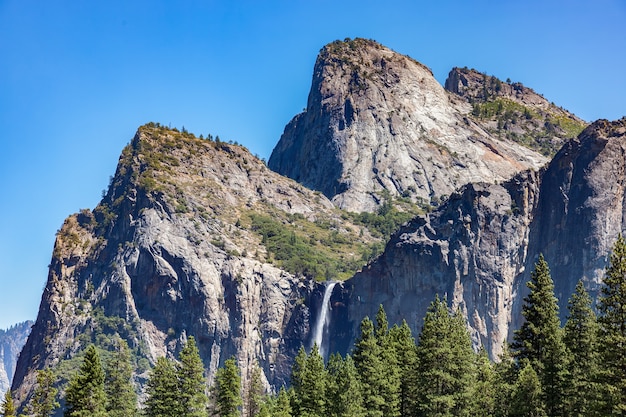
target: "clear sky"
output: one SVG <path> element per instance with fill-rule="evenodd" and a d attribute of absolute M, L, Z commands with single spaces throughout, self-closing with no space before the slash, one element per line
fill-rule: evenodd
<path fill-rule="evenodd" d="M 140 125 L 152 121 L 241 143 L 260 156 L 268 158 L 286 123 L 306 106 L 313 66 L 320 47 L 336 39 L 368 37 L 429 66 L 442 84 L 452 66 L 472 67 L 504 79 L 521 82 L 587 121 L 603 118 L 614 120 L 626 115 L 626 0 L 432 1 L 327 1 L 323 0 L 251 1 L 64 1 L 0 0 L 0 243 L 0 329 L 27 319 L 35 319 L 51 256 L 55 234 L 66 216 L 83 208 L 94 208 L 115 169 L 120 152 Z"/>

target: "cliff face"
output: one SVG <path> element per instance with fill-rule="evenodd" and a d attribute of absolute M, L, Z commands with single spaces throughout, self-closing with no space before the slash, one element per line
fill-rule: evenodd
<path fill-rule="evenodd" d="M 463 99 L 444 90 L 427 67 L 372 41 L 356 39 L 349 41 L 332 43 L 323 48 L 316 62 L 306 111 L 296 116 L 287 126 L 268 162 L 270 168 L 326 195 L 339 207 L 351 211 L 374 211 L 380 204 L 382 191 L 427 203 L 438 200 L 466 183 L 483 181 L 488 182 L 502 181 L 527 168 L 538 168 L 548 161 L 545 157 L 513 141 L 497 140 L 470 116 L 473 107 Z"/>
<path fill-rule="evenodd" d="M 6 330 L 0 330 L 0 398 L 4 398 L 4 394 L 10 389 L 20 351 L 24 345 L 33 325 L 33 321 L 26 321 L 17 324 Z"/>
<path fill-rule="evenodd" d="M 534 91 L 518 82 L 503 81 L 472 69 L 462 68 L 452 68 L 445 83 L 445 88 L 463 99 L 473 106 L 469 116 L 494 138 L 516 142 L 535 150 L 547 156 L 553 156 L 568 139 L 576 137 L 585 127 L 586 123 L 574 115 L 550 102 Z"/>
<path fill-rule="evenodd" d="M 323 286 L 311 280 L 318 272 L 314 257 L 304 268 L 287 262 L 296 262 L 271 246 L 275 235 L 286 229 L 302 261 L 315 250 L 329 263 L 334 255 L 349 263 L 360 246 L 351 242 L 368 240 L 368 233 L 346 221 L 326 198 L 268 170 L 263 163 L 239 146 L 198 139 L 189 134 L 148 125 L 141 128 L 123 153 L 106 197 L 93 211 L 85 210 L 68 218 L 58 234 L 37 321 L 20 357 L 13 385 L 17 390 L 17 402 L 23 404 L 31 394 L 37 370 L 46 367 L 62 368 L 61 364 L 92 342 L 107 350 L 115 333 L 127 339 L 136 356 L 153 364 L 158 356 L 175 356 L 188 336 L 194 334 L 210 380 L 224 360 L 234 354 L 243 373 L 244 384 L 257 361 L 266 382 L 280 387 L 289 376 L 292 360 L 300 346 L 308 343 L 312 317 Z M 138 378 L 145 377 L 146 366 L 137 368 Z M 346 237 L 341 243 L 331 239 L 334 234 Z M 330 248 L 324 248 L 316 238 L 329 242 Z"/>
<path fill-rule="evenodd" d="M 578 280 L 584 280 L 592 295 L 596 295 L 611 247 L 619 233 L 626 231 L 626 205 L 624 199 L 626 188 L 626 118 L 616 122 L 598 121 L 587 128 L 578 138 L 567 143 L 544 170 L 523 172 L 504 184 L 470 184 L 451 196 L 445 204 L 428 215 L 414 219 L 395 234 L 378 260 L 334 292 L 332 300 L 339 307 L 334 314 L 346 314 L 350 320 L 333 319 L 337 350 L 345 350 L 353 342 L 360 320 L 367 315 L 373 318 L 379 305 L 383 304 L 392 323 L 405 319 L 418 333 L 427 307 L 437 294 L 447 297 L 453 308 L 459 308 L 466 315 L 475 343 L 485 345 L 494 357 L 501 352 L 502 343 L 521 322 L 521 304 L 527 290 L 525 286 L 539 254 L 543 253 L 551 268 L 562 319 L 567 315 L 566 305 Z"/>

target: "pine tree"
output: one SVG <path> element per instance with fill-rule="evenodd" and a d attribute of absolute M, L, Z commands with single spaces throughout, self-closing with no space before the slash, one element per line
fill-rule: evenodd
<path fill-rule="evenodd" d="M 485 349 L 483 347 L 476 357 L 476 382 L 473 387 L 472 392 L 472 415 L 476 417 L 481 417 L 494 416 L 496 413 L 496 397 L 497 375 Z"/>
<path fill-rule="evenodd" d="M 525 297 L 522 311 L 525 321 L 522 326 L 514 335 L 513 353 L 520 364 L 525 360 L 529 361 L 538 376 L 542 386 L 546 412 L 551 416 L 563 416 L 564 393 L 566 377 L 566 350 L 562 338 L 562 330 L 560 326 L 558 302 L 554 294 L 554 286 L 547 263 L 541 254 L 527 285 L 530 289 L 529 295 Z"/>
<path fill-rule="evenodd" d="M 381 393 L 383 392 L 382 386 L 385 382 L 383 369 L 383 364 L 381 360 L 380 349 L 376 338 L 372 321 L 366 316 L 362 321 L 360 326 L 361 332 L 359 337 L 355 344 L 353 355 L 354 362 L 359 376 L 363 392 L 363 399 L 367 417 L 382 417 L 385 399 Z"/>
<path fill-rule="evenodd" d="M 329 359 L 326 367 L 328 376 L 328 381 L 326 395 L 326 411 L 325 415 L 329 417 L 363 417 L 365 412 L 363 406 L 362 389 L 354 362 L 349 354 L 344 360 L 339 354 L 332 354 Z"/>
<path fill-rule="evenodd" d="M 429 307 L 425 317 L 424 323 L 417 347 L 417 373 L 418 415 L 425 416 L 468 416 L 471 410 L 471 388 L 475 380 L 475 361 L 470 338 L 466 328 L 465 322 L 459 311 L 452 316 L 448 311 L 447 302 L 436 297 Z"/>
<path fill-rule="evenodd" d="M 241 379 L 235 358 L 231 358 L 225 361 L 224 366 L 217 371 L 215 378 L 214 395 L 217 414 L 221 417 L 236 417 L 240 416 L 240 408 L 243 404 L 241 397 Z"/>
<path fill-rule="evenodd" d="M 137 414 L 137 396 L 133 385 L 132 378 L 133 369 L 132 369 L 130 353 L 127 343 L 120 338 L 117 341 L 118 348 L 106 366 L 105 389 L 107 396 L 107 403 L 106 407 L 109 417 L 131 417 Z"/>
<path fill-rule="evenodd" d="M 179 389 L 179 385 L 175 366 L 173 362 L 164 357 L 159 357 L 153 369 L 147 382 L 146 392 L 147 396 L 144 413 L 146 417 L 179 417 L 182 413 L 182 408 L 180 402 Z"/>
<path fill-rule="evenodd" d="M 525 365 L 520 372 L 519 377 L 514 387 L 510 415 L 512 417 L 547 417 L 548 415 L 545 410 L 545 402 L 543 399 L 541 384 L 537 374 L 528 360 L 524 360 Z"/>
<path fill-rule="evenodd" d="M 494 387 L 495 396 L 494 401 L 494 417 L 509 417 L 514 386 L 517 379 L 518 374 L 516 365 L 510 352 L 508 343 L 503 343 L 503 349 L 498 361 L 494 365 L 495 376 Z"/>
<path fill-rule="evenodd" d="M 389 332 L 389 337 L 394 348 L 396 355 L 399 372 L 400 383 L 399 390 L 399 407 L 400 415 L 404 417 L 413 416 L 417 408 L 416 399 L 417 398 L 416 387 L 417 382 L 416 377 L 415 370 L 417 366 L 417 360 L 416 343 L 411 331 L 406 321 L 403 321 L 400 326 L 394 325 Z"/>
<path fill-rule="evenodd" d="M 323 359 L 319 353 L 317 343 L 312 347 L 310 355 L 306 355 L 304 348 L 300 349 L 292 370 L 292 374 L 293 402 L 292 401 L 293 414 L 298 417 L 306 417 L 323 416 L 325 412 L 326 400 L 326 391 L 327 377 Z"/>
<path fill-rule="evenodd" d="M 400 371 L 395 346 L 389 334 L 389 327 L 386 313 L 382 305 L 380 305 L 376 317 L 376 326 L 375 328 L 376 340 L 379 347 L 380 360 L 382 365 L 382 372 L 381 377 L 383 381 L 380 387 L 380 393 L 384 401 L 381 411 L 385 417 L 398 417 L 400 414 L 400 390 L 401 386 L 400 375 Z"/>
<path fill-rule="evenodd" d="M 10 389 L 5 392 L 4 398 L 2 402 L 1 407 L 2 416 L 7 417 L 11 416 L 15 416 L 16 411 Z"/>
<path fill-rule="evenodd" d="M 595 314 L 592 308 L 592 302 L 591 298 L 585 289 L 583 283 L 579 281 L 568 305 L 569 315 L 565 326 L 564 341 L 568 351 L 568 368 L 569 376 L 566 393 L 566 399 L 567 415 L 573 417 L 591 416 L 596 408 L 597 390 L 595 380 L 598 373 L 597 340 L 598 326 Z"/>
<path fill-rule="evenodd" d="M 47 369 L 37 371 L 37 383 L 30 406 L 31 410 L 35 417 L 50 417 L 55 409 L 59 408 L 59 404 L 56 400 L 56 396 L 58 391 L 54 386 L 55 378 L 52 370 Z"/>
<path fill-rule="evenodd" d="M 87 349 L 83 362 L 78 372 L 70 381 L 66 391 L 66 409 L 63 416 L 70 417 L 106 417 L 106 396 L 104 388 L 104 384 L 105 376 L 102 367 L 100 357 L 94 345 L 90 345 Z"/>
<path fill-rule="evenodd" d="M 600 329 L 598 346 L 599 350 L 601 367 L 600 376 L 602 395 L 602 413 L 606 415 L 626 415 L 626 263 L 626 241 L 620 234 L 614 246 L 605 274 L 598 303 L 599 314 L 598 319 Z"/>
<path fill-rule="evenodd" d="M 179 401 L 182 407 L 182 414 L 178 417 L 203 417 L 207 415 L 208 399 L 206 393 L 206 384 L 204 376 L 204 366 L 201 359 L 193 336 L 190 336 L 179 355 L 179 361 L 176 367 L 179 386 Z"/>
<path fill-rule="evenodd" d="M 246 391 L 246 398 L 245 402 L 246 414 L 249 417 L 255 417 L 260 411 L 264 389 L 261 377 L 261 369 L 256 362 L 252 367 L 252 369 L 248 384 L 248 388 Z"/>
<path fill-rule="evenodd" d="M 259 413 L 258 413 L 257 417 L 292 417 L 292 411 L 290 403 L 289 393 L 282 386 L 280 390 L 276 397 L 267 397 L 266 401 L 261 404 Z"/>

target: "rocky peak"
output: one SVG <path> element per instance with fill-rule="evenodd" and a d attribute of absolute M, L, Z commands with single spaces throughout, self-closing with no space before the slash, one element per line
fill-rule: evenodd
<path fill-rule="evenodd" d="M 174 357 L 189 335 L 194 335 L 210 379 L 224 360 L 234 354 L 243 373 L 244 384 L 257 363 L 266 383 L 279 387 L 288 380 L 292 359 L 302 344 L 308 344 L 311 322 L 316 315 L 315 298 L 323 286 L 313 279 L 349 277 L 366 262 L 372 244 L 379 242 L 364 226 L 352 222 L 325 197 L 271 171 L 242 146 L 205 139 L 150 123 L 141 127 L 122 155 L 106 195 L 94 210 L 84 210 L 67 218 L 57 235 L 48 277 L 38 317 L 17 365 L 14 384 L 18 403 L 24 405 L 32 393 L 37 370 L 47 366 L 58 370 L 61 385 L 69 378 L 67 361 L 79 354 L 91 342 L 106 350 L 112 348 L 112 338 L 117 335 L 127 340 L 137 360 L 136 379 L 145 381 L 147 368 L 160 356 Z"/>
<path fill-rule="evenodd" d="M 461 97 L 472 105 L 471 117 L 492 135 L 500 139 L 513 141 L 538 151 L 547 156 L 553 156 L 566 141 L 577 136 L 586 125 L 584 121 L 567 111 L 551 103 L 540 94 L 518 82 L 502 81 L 495 77 L 467 68 L 452 68 L 444 85 L 447 90 Z"/>
<path fill-rule="evenodd" d="M 269 160 L 270 168 L 326 195 L 339 207 L 352 211 L 374 211 L 380 206 L 382 193 L 408 198 L 415 202 L 431 204 L 464 184 L 477 181 L 501 181 L 528 167 L 538 168 L 547 161 L 545 157 L 514 142 L 496 140 L 480 126 L 467 117 L 472 108 L 469 104 L 446 92 L 426 66 L 370 40 L 356 39 L 333 42 L 322 49 L 316 62 L 306 111 L 296 116 L 287 126 Z"/>

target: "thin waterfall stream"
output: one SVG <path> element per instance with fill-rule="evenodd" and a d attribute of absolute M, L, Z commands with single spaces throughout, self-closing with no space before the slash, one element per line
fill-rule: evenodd
<path fill-rule="evenodd" d="M 332 309 L 330 302 L 331 295 L 334 287 L 337 283 L 337 281 L 327 281 L 325 284 L 325 289 L 323 299 L 320 308 L 318 318 L 315 324 L 313 335 L 314 335 L 313 342 L 317 344 L 321 356 L 325 359 L 327 354 L 325 345 L 324 344 L 324 336 L 327 329 L 330 318 L 330 312 Z"/>

